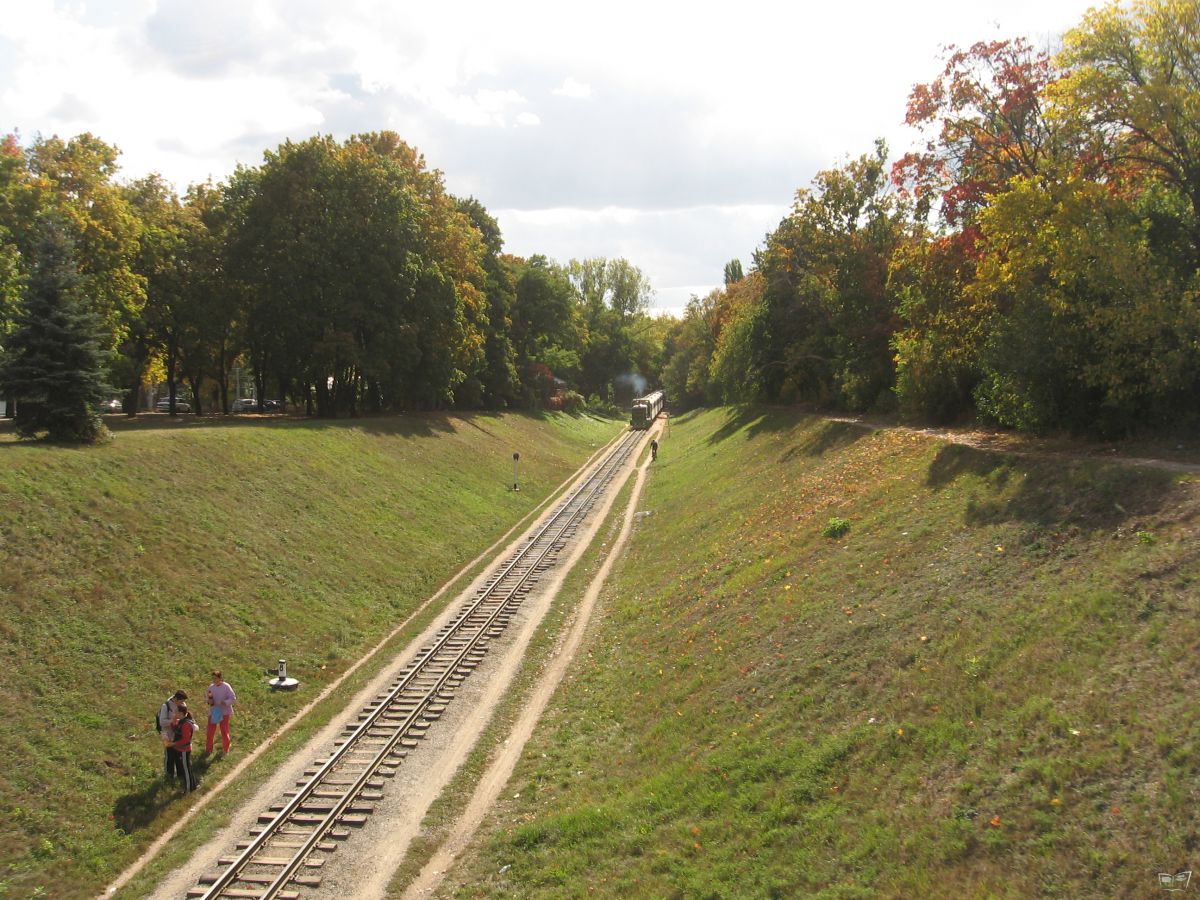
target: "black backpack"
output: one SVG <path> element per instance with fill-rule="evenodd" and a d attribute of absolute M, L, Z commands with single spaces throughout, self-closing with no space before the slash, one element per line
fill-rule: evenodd
<path fill-rule="evenodd" d="M 170 701 L 164 701 L 154 719 L 155 729 L 157 733 L 161 734 L 162 730 L 161 715 L 163 708 L 167 706 Z"/>

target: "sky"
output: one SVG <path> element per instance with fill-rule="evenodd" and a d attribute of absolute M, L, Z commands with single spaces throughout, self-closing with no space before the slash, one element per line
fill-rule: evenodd
<path fill-rule="evenodd" d="M 283 141 L 391 130 L 420 151 L 456 196 L 475 196 L 499 222 L 508 253 L 552 258 L 624 257 L 650 277 L 657 311 L 679 314 L 688 300 L 721 285 L 725 263 L 738 258 L 745 268 L 815 174 L 870 151 L 877 136 L 886 139 L 895 158 L 917 143 L 918 135 L 902 123 L 910 87 L 937 77 L 946 46 L 1022 36 L 1049 50 L 1092 4 L 1075 0 L 911 0 L 907 2 L 748 0 L 723 4 L 645 0 L 527 2 L 326 0 L 20 0 L 0 15 L 0 133 L 69 137 L 88 131 L 120 149 L 123 179 L 159 172 L 181 192 L 193 182 L 225 180 L 239 164 L 254 166 Z"/>

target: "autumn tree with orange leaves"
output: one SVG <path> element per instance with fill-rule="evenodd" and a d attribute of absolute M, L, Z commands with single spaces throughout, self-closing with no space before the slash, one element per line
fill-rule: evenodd
<path fill-rule="evenodd" d="M 1061 139 L 1044 113 L 1044 91 L 1060 75 L 1046 54 L 1035 50 L 1023 39 L 975 43 L 967 50 L 951 47 L 942 72 L 931 83 L 915 85 L 910 94 L 905 121 L 924 135 L 924 148 L 904 155 L 893 167 L 893 180 L 913 196 L 919 219 L 937 210 L 951 227 L 968 226 L 991 194 L 998 192 L 1013 176 L 1038 174 L 1061 153 Z"/>
<path fill-rule="evenodd" d="M 892 338 L 897 377 L 896 390 L 901 408 L 914 417 L 949 423 L 974 412 L 974 389 L 982 377 L 978 357 L 991 308 L 971 297 L 969 290 L 980 257 L 978 216 L 1013 177 L 1046 172 L 1061 155 L 1062 141 L 1044 112 L 1044 91 L 1059 75 L 1048 56 L 1018 39 L 976 43 L 967 49 L 949 48 L 942 71 L 931 82 L 914 86 L 909 97 L 906 121 L 923 135 L 923 147 L 902 157 L 892 166 L 892 182 L 914 204 L 915 226 L 890 262 L 889 289 L 902 323 Z M 941 227 L 928 230 L 923 223 L 936 215 Z"/>

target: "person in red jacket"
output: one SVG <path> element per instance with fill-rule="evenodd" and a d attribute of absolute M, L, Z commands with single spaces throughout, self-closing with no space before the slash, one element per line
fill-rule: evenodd
<path fill-rule="evenodd" d="M 181 779 L 185 794 L 193 791 L 196 787 L 196 781 L 191 764 L 191 749 L 192 739 L 196 729 L 196 724 L 185 702 L 178 705 L 178 718 L 175 728 L 174 739 L 169 748 L 175 751 L 173 758 L 177 773 Z"/>

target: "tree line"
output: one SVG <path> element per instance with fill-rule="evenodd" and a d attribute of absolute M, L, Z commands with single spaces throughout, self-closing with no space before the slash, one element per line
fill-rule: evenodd
<path fill-rule="evenodd" d="M 750 274 L 727 266 L 724 287 L 692 302 L 668 340 L 663 378 L 670 396 L 691 404 L 752 400 L 806 403 L 858 411 L 884 408 L 937 424 L 974 419 L 1032 432 L 1052 429 L 1115 436 L 1146 429 L 1197 425 L 1200 416 L 1200 6 L 1193 0 L 1135 0 L 1090 10 L 1053 56 L 1017 38 L 949 49 L 940 74 L 910 91 L 906 121 L 923 133 L 921 148 L 890 164 L 885 145 L 817 176 L 755 255 Z"/>
<path fill-rule="evenodd" d="M 338 141 L 324 135 L 277 147 L 256 167 L 240 167 L 224 183 L 192 185 L 181 197 L 158 175 L 120 184 L 116 148 L 88 133 L 69 140 L 37 137 L 26 148 L 11 134 L 0 145 L 0 378 L 22 434 L 95 437 L 97 422 L 82 428 L 86 411 L 109 390 L 123 394 L 126 413 L 135 414 L 142 385 L 165 383 L 170 401 L 185 393 L 193 414 L 231 410 L 234 367 L 252 373 L 258 400 L 275 395 L 316 416 L 341 416 L 389 410 L 592 404 L 608 408 L 621 397 L 625 376 L 653 372 L 664 326 L 646 315 L 652 290 L 647 276 L 625 259 L 592 258 L 559 264 L 543 256 L 520 258 L 502 253 L 501 229 L 480 202 L 448 194 L 441 174 L 395 134 L 383 131 Z M 53 339 L 92 353 L 90 389 L 76 398 L 66 432 L 48 426 L 68 352 L 49 353 L 43 344 Z M 50 328 L 51 307 L 64 309 L 75 329 Z"/>
<path fill-rule="evenodd" d="M 754 254 L 748 273 L 737 259 L 725 266 L 723 287 L 691 300 L 681 320 L 649 317 L 651 284 L 627 259 L 555 260 L 505 255 L 500 227 L 478 200 L 453 197 L 417 151 L 389 132 L 288 142 L 218 184 L 192 185 L 181 198 L 158 176 L 117 183 L 117 150 L 94 136 L 0 141 L 0 388 L 30 413 L 21 433 L 48 433 L 47 415 L 86 435 L 84 400 L 54 412 L 55 385 L 73 383 L 75 395 L 94 403 L 102 374 L 121 391 L 132 414 L 141 384 L 165 382 L 170 399 L 185 390 L 195 413 L 230 410 L 232 371 L 251 371 L 259 400 L 274 395 L 317 417 L 428 408 L 608 404 L 659 384 L 676 406 L 745 401 L 796 403 L 853 411 L 882 410 L 937 424 L 976 419 L 1029 432 L 1056 429 L 1115 436 L 1147 429 L 1194 427 L 1200 418 L 1200 7 L 1194 0 L 1133 0 L 1090 10 L 1052 55 L 1019 38 L 948 49 L 940 73 L 911 90 L 905 120 L 923 135 L 920 148 L 892 161 L 884 144 L 817 175 Z M 94 375 L 72 381 L 71 366 Z"/>

